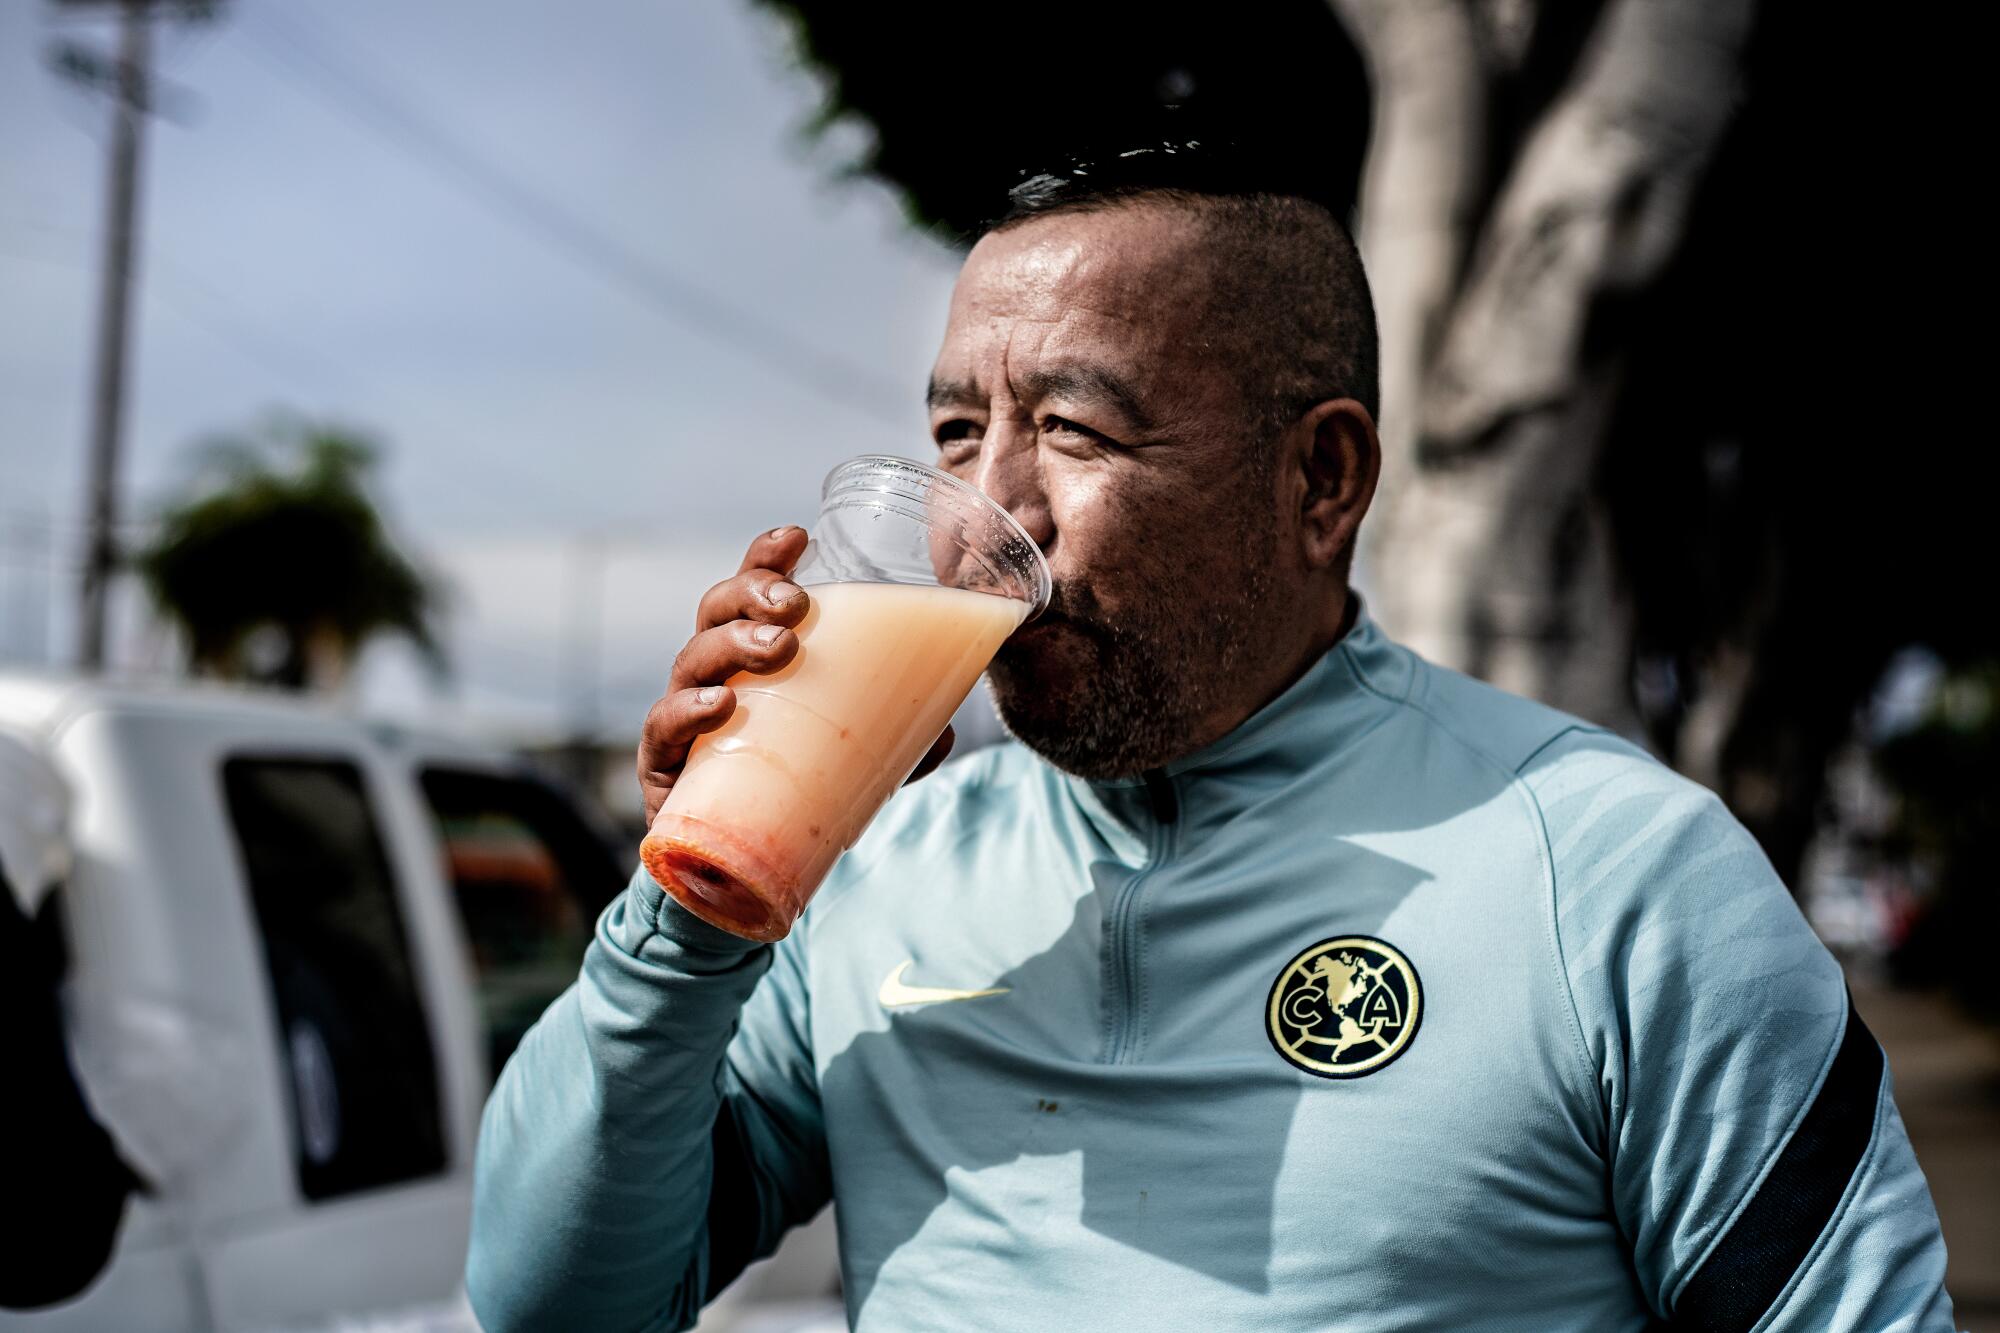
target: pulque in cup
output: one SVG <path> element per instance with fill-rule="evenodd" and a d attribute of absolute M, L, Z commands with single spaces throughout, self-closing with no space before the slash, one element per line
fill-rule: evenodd
<path fill-rule="evenodd" d="M 814 535 L 790 578 L 810 595 L 795 658 L 776 673 L 732 676 L 738 707 L 724 726 L 698 739 L 640 849 L 643 862 L 660 886 L 696 916 L 744 937 L 770 942 L 786 935 L 829 870 L 926 754 L 1006 638 L 1048 604 L 1051 577 L 1037 545 L 1003 508 L 963 480 L 907 460 L 870 455 L 839 465 L 826 479 Z"/>

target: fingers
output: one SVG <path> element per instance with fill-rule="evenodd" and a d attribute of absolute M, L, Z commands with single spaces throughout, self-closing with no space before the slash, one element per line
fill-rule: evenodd
<path fill-rule="evenodd" d="M 721 684 L 669 691 L 654 703 L 646 718 L 637 755 L 637 773 L 645 800 L 647 821 L 649 825 L 678 776 L 694 739 L 723 725 L 733 713 L 737 702 L 733 690 Z"/>
<path fill-rule="evenodd" d="M 763 533 L 753 540 L 736 575 L 711 587 L 704 595 L 697 610 L 697 633 L 739 619 L 752 619 L 794 626 L 804 616 L 809 603 L 804 593 L 783 577 L 795 566 L 808 541 L 805 529 L 786 525 Z"/>
<path fill-rule="evenodd" d="M 650 820 L 677 778 L 690 746 L 698 736 L 722 726 L 735 711 L 735 693 L 724 682 L 741 672 L 766 673 L 780 669 L 792 660 L 798 649 L 797 635 L 782 625 L 736 620 L 696 634 L 676 657 L 667 692 L 649 710 L 638 751 L 637 769 Z"/>
<path fill-rule="evenodd" d="M 750 545 L 738 572 L 744 574 L 761 568 L 789 574 L 806 546 L 808 535 L 805 529 L 792 525 L 784 525 L 760 534 Z"/>
<path fill-rule="evenodd" d="M 936 769 L 949 755 L 955 742 L 955 730 L 948 724 L 945 729 L 911 774 L 906 783 L 916 781 Z"/>
<path fill-rule="evenodd" d="M 798 637 L 786 627 L 740 620 L 696 634 L 676 658 L 668 690 L 649 710 L 638 751 L 637 769 L 650 821 L 676 779 L 694 739 L 723 725 L 735 710 L 735 693 L 723 682 L 741 672 L 766 673 L 781 668 L 797 654 Z"/>
<path fill-rule="evenodd" d="M 649 824 L 674 785 L 694 739 L 723 725 L 735 711 L 735 694 L 724 682 L 740 672 L 766 673 L 780 669 L 795 657 L 799 642 L 791 628 L 806 615 L 810 599 L 784 577 L 796 565 L 809 540 L 804 529 L 788 525 L 768 530 L 751 542 L 737 575 L 710 588 L 697 612 L 697 632 L 676 657 L 666 693 L 649 709 L 637 754 L 637 768 Z"/>
<path fill-rule="evenodd" d="M 763 568 L 740 573 L 711 587 L 702 597 L 696 616 L 698 633 L 739 620 L 752 620 L 794 626 L 804 617 L 809 605 L 809 596 L 775 569 Z"/>
<path fill-rule="evenodd" d="M 738 620 L 700 632 L 688 641 L 675 660 L 669 683 L 669 692 L 723 683 L 739 672 L 768 673 L 784 667 L 796 654 L 799 642 L 796 634 L 785 626 Z"/>

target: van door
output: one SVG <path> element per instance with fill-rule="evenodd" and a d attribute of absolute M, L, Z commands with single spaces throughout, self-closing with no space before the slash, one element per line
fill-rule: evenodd
<path fill-rule="evenodd" d="M 411 903 L 415 848 L 397 851 L 383 808 L 395 799 L 355 756 L 238 753 L 221 763 L 222 793 L 260 948 L 289 1135 L 288 1171 L 296 1203 L 211 1238 L 203 1257 L 217 1320 L 224 1327 L 258 1326 L 311 1314 L 376 1310 L 448 1296 L 461 1272 L 467 1224 L 464 1163 L 455 1163 L 438 1033 L 435 973 Z"/>
<path fill-rule="evenodd" d="M 295 1329 L 337 1314 L 399 1309 L 450 1298 L 460 1285 L 469 1215 L 471 1150 L 482 1080 L 471 980 L 423 806 L 406 774 L 346 718 L 235 697 L 120 701 L 79 710 L 51 739 L 75 792 L 75 874 L 67 891 L 76 1055 L 96 1107 L 161 1187 L 132 1206 L 109 1272 L 78 1302 L 24 1318 L 24 1329 Z"/>
<path fill-rule="evenodd" d="M 522 1037 L 551 1002 L 576 979 L 597 916 L 624 887 L 628 875 L 599 834 L 563 793 L 530 774 L 485 768 L 462 762 L 432 761 L 417 768 L 416 779 L 433 817 L 444 869 L 473 960 L 489 1075 L 495 1077 Z"/>

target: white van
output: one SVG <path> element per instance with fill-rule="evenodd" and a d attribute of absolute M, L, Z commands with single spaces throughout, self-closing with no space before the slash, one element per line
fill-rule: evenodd
<path fill-rule="evenodd" d="M 69 787 L 72 870 L 42 922 L 68 952 L 66 1011 L 73 1057 L 99 1117 L 158 1192 L 131 1200 L 110 1266 L 82 1298 L 47 1311 L 0 1314 L 0 1329 L 121 1331 L 361 1327 L 389 1312 L 446 1311 L 402 1326 L 445 1327 L 463 1274 L 475 1127 L 492 1072 L 544 1006 L 573 978 L 597 910 L 623 887 L 627 872 L 594 815 L 502 753 L 442 737 L 377 726 L 284 697 L 205 687 L 132 687 L 0 673 L 0 724 L 42 751 Z"/>

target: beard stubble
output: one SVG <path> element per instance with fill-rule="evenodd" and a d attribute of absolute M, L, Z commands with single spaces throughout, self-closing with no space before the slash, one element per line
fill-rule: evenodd
<path fill-rule="evenodd" d="M 1277 536 L 1265 485 L 1228 510 L 1236 517 L 1213 550 L 1224 557 L 1197 567 L 1176 564 L 1161 547 L 1114 613 L 1107 612 L 1086 579 L 1057 584 L 1047 613 L 1050 629 L 1003 644 L 988 672 L 988 686 L 1005 730 L 1057 768 L 1090 780 L 1129 777 L 1162 765 L 1215 739 L 1203 734 L 1205 720 L 1230 702 L 1273 614 Z"/>

